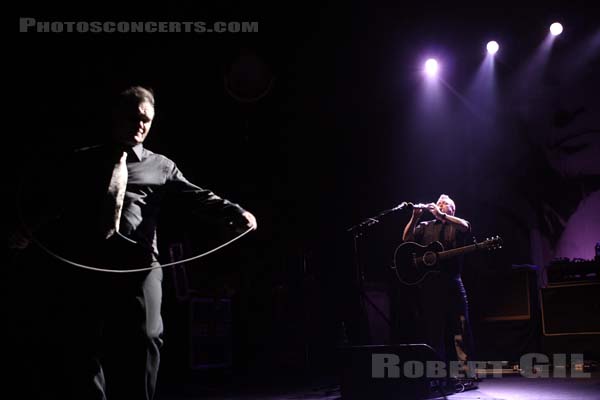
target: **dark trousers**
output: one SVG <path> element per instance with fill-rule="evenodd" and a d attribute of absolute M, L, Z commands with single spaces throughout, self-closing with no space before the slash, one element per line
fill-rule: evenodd
<path fill-rule="evenodd" d="M 474 361 L 473 340 L 469 320 L 469 315 L 467 295 L 463 284 L 460 275 L 453 276 L 445 273 L 431 274 L 419 286 L 403 286 L 399 288 L 399 299 L 402 310 L 397 316 L 398 320 L 396 337 L 402 342 L 417 342 L 429 344 L 436 352 L 441 360 L 447 361 Z"/>
<path fill-rule="evenodd" d="M 19 274 L 30 273 L 33 291 L 28 293 L 19 308 L 14 310 L 14 318 L 20 322 L 14 329 L 17 348 L 18 382 L 17 392 L 22 393 L 34 398 L 92 400 L 108 399 L 149 400 L 154 396 L 159 366 L 163 327 L 160 313 L 162 292 L 162 269 L 130 274 L 113 274 L 80 270 L 75 267 L 45 258 L 43 265 L 25 266 Z"/>
<path fill-rule="evenodd" d="M 434 348 L 442 359 L 450 361 L 472 361 L 473 353 L 472 337 L 469 320 L 468 303 L 466 292 L 460 276 L 451 277 L 444 274 L 439 274 L 426 281 L 419 292 L 420 311 L 423 323 L 423 332 L 426 342 Z"/>

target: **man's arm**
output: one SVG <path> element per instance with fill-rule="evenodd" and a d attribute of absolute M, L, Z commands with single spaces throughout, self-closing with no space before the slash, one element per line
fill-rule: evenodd
<path fill-rule="evenodd" d="M 455 225 L 458 231 L 462 232 L 466 232 L 470 231 L 470 224 L 467 220 L 451 215 L 442 212 L 439 208 L 435 203 L 430 203 L 428 206 L 429 211 L 434 215 L 436 219 L 449 222 Z"/>
<path fill-rule="evenodd" d="M 457 230 L 464 233 L 470 231 L 470 224 L 467 220 L 454 216 L 446 214 L 444 214 L 445 216 L 446 221 L 450 222 L 456 225 L 457 226 Z"/>
<path fill-rule="evenodd" d="M 405 227 L 402 238 L 403 241 L 408 241 L 406 240 L 414 241 L 415 237 L 415 229 L 423 212 L 423 209 L 414 208 L 412 215 L 410 220 Z"/>
<path fill-rule="evenodd" d="M 221 219 L 230 225 L 237 229 L 257 229 L 257 224 L 256 219 L 253 214 L 245 210 L 240 206 L 218 196 L 210 190 L 201 188 L 188 181 L 177 167 L 173 163 L 173 167 L 167 179 L 167 191 L 178 198 L 180 204 L 186 209 L 191 211 L 194 215 L 210 219 Z"/>
<path fill-rule="evenodd" d="M 27 248 L 36 232 L 49 226 L 57 223 L 74 196 L 72 178 L 68 168 L 74 157 L 72 152 L 68 152 L 57 155 L 52 155 L 48 157 L 34 157 L 34 161 L 28 161 L 28 170 L 20 176 L 15 191 L 15 196 L 12 210 L 16 218 L 9 228 L 8 241 L 8 247 L 12 249 L 23 250 Z"/>

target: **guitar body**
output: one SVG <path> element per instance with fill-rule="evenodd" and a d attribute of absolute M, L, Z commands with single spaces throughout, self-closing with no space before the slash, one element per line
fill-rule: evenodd
<path fill-rule="evenodd" d="M 397 247 L 394 254 L 394 267 L 400 281 L 406 285 L 415 285 L 420 283 L 425 279 L 428 274 L 435 272 L 440 272 L 436 268 L 439 262 L 439 254 L 445 250 L 441 242 L 435 241 L 426 246 L 413 242 L 404 242 Z"/>
<path fill-rule="evenodd" d="M 498 235 L 479 243 L 475 242 L 473 244 L 448 250 L 444 250 L 443 245 L 437 241 L 426 246 L 411 242 L 404 242 L 397 247 L 394 254 L 394 269 L 401 283 L 408 285 L 416 285 L 422 282 L 428 274 L 435 272 L 440 272 L 437 267 L 440 261 L 461 255 L 479 250 L 492 250 L 502 248 L 502 240 Z"/>

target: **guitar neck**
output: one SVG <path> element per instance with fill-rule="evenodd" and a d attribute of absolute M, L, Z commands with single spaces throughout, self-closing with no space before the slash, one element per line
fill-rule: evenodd
<path fill-rule="evenodd" d="M 438 257 L 443 260 L 446 259 L 450 258 L 463 254 L 469 253 L 475 251 L 479 248 L 480 248 L 480 244 L 476 243 L 473 244 L 461 247 L 444 251 L 438 253 Z"/>

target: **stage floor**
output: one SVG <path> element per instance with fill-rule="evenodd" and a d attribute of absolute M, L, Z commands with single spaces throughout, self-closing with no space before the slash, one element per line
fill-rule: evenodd
<path fill-rule="evenodd" d="M 595 371 L 590 378 L 527 378 L 520 376 L 507 376 L 500 378 L 488 378 L 479 383 L 479 388 L 447 396 L 448 399 L 463 400 L 571 400 L 592 399 L 600 399 L 600 371 Z M 190 384 L 167 387 L 163 387 L 156 400 L 303 400 L 330 400 L 341 399 L 339 387 L 335 384 L 291 385 L 287 388 L 280 384 L 274 383 L 272 387 L 264 386 L 260 388 L 243 385 L 232 387 Z M 390 400 L 402 399 L 402 397 L 390 396 Z"/>

